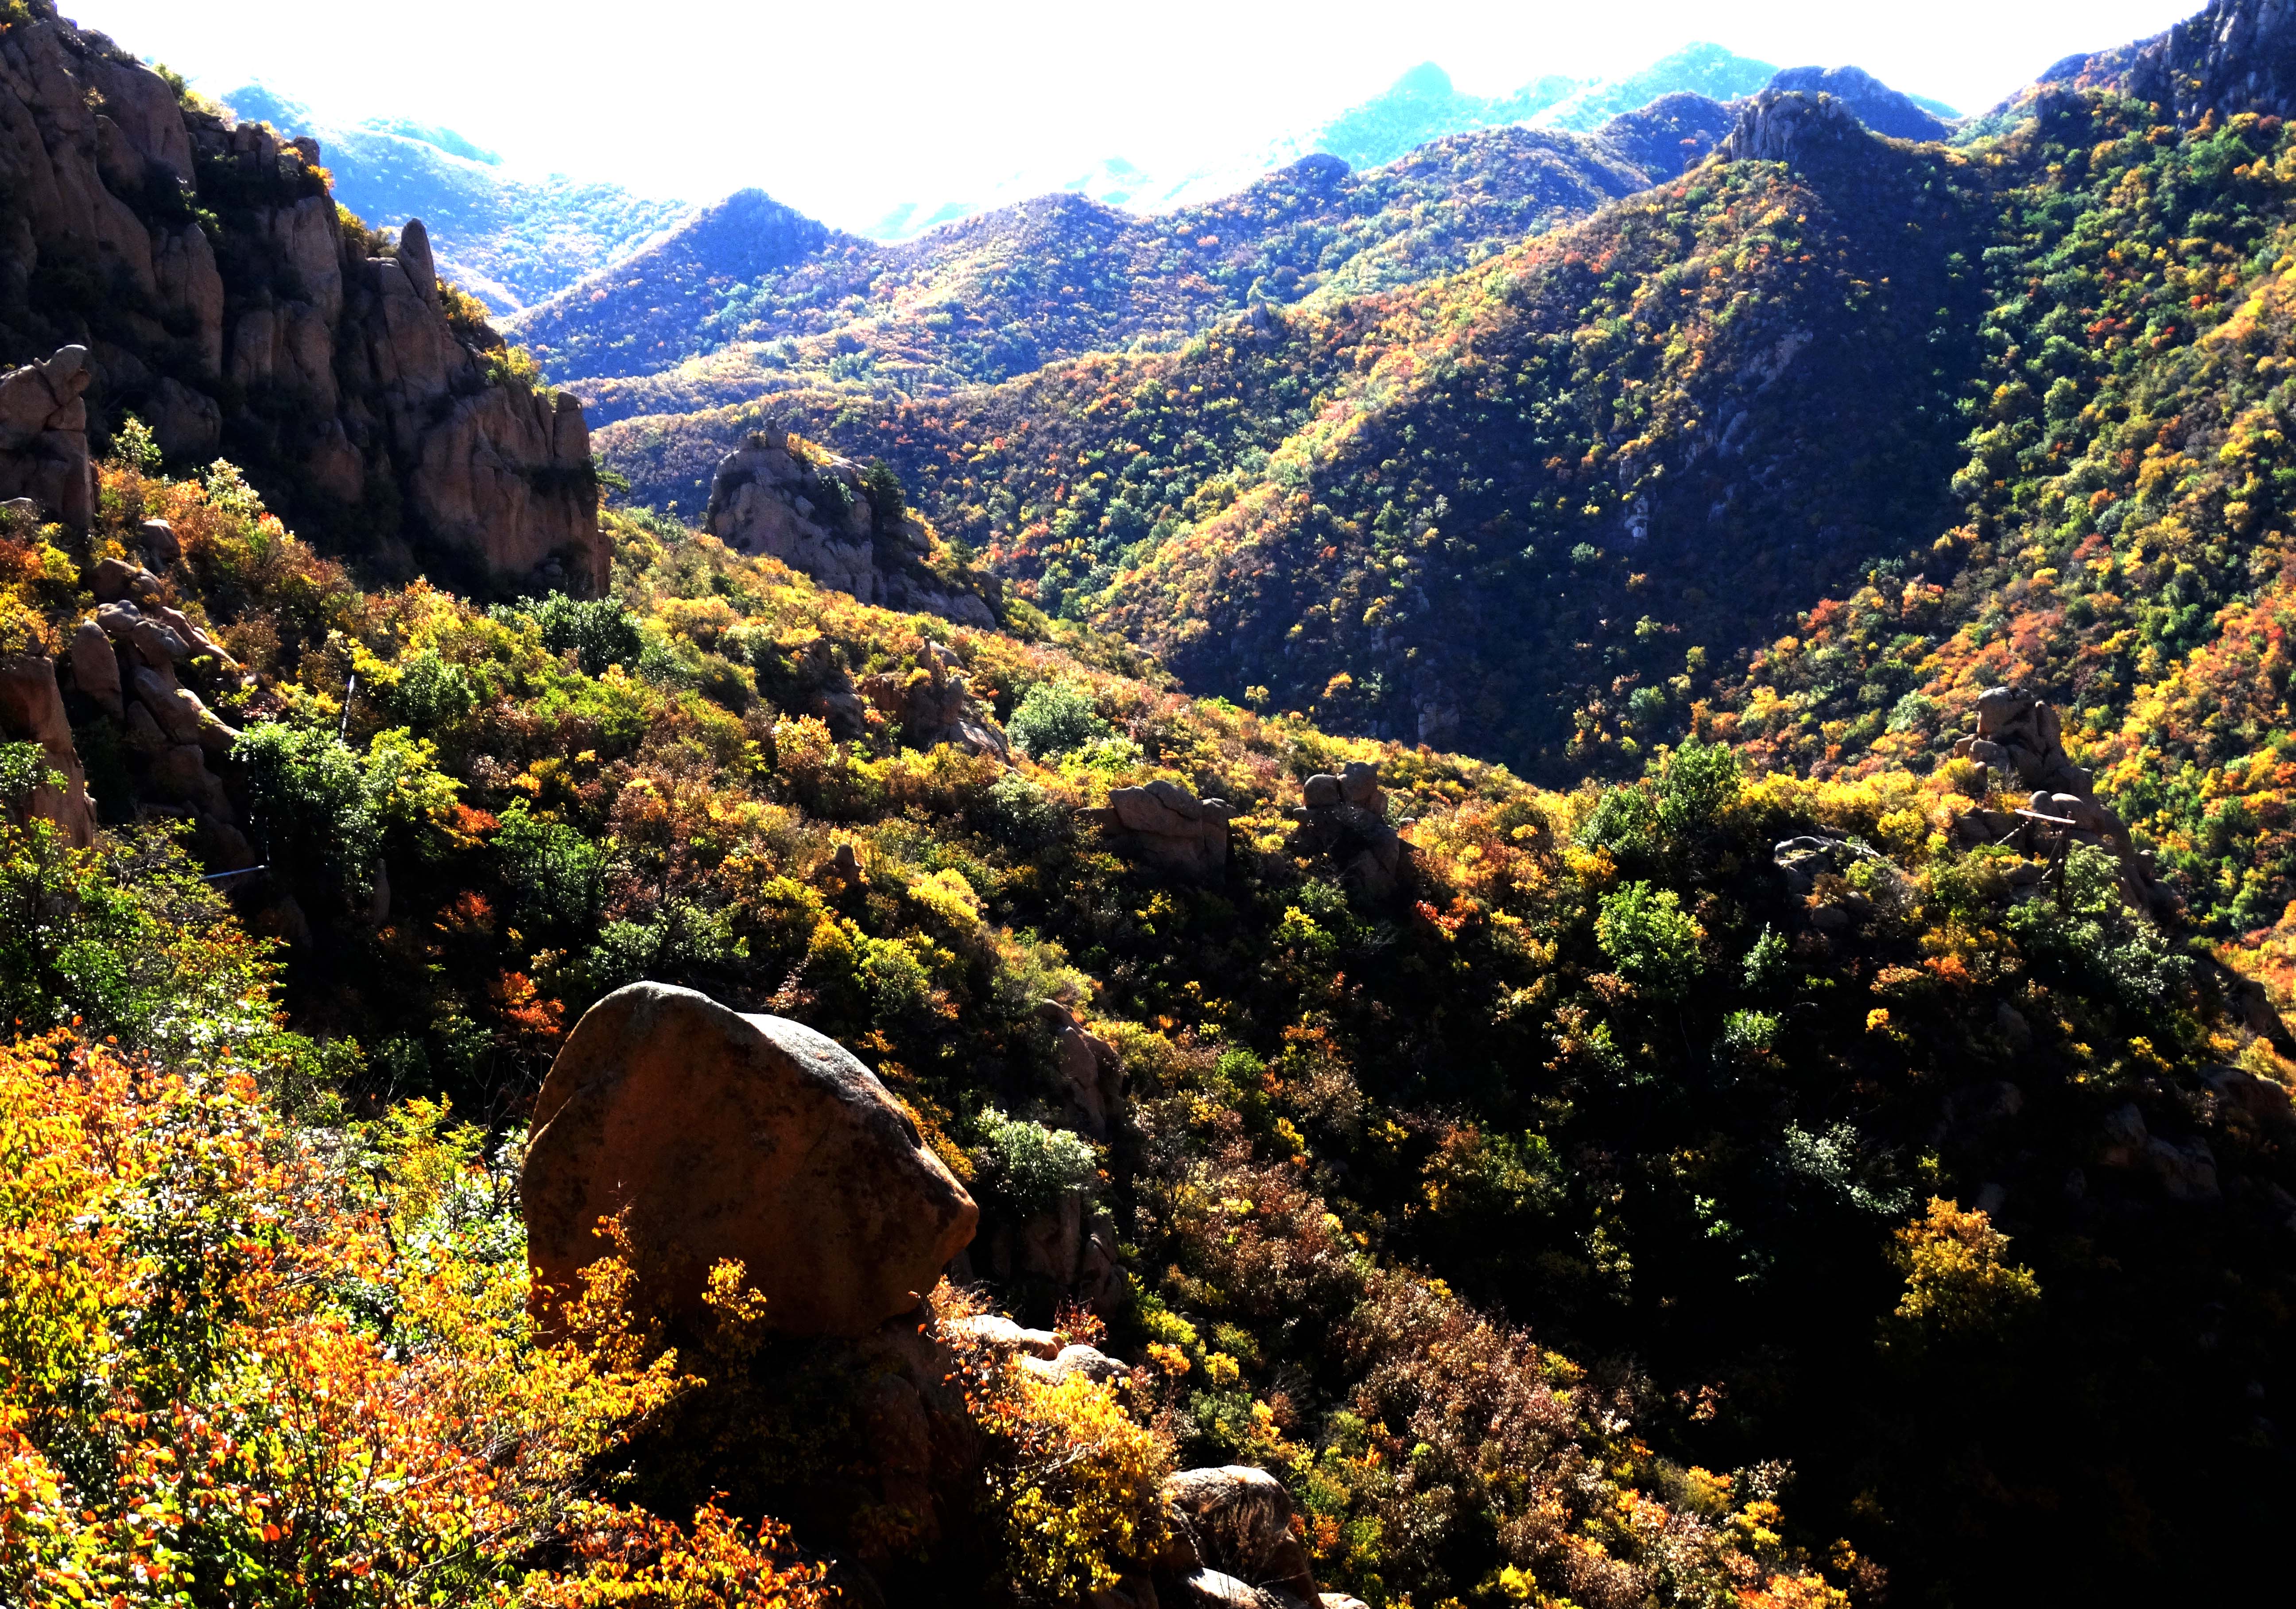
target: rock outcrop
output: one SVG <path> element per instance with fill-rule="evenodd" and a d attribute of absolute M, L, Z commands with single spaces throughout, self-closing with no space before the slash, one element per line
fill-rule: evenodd
<path fill-rule="evenodd" d="M 44 782 L 34 789 L 28 804 L 31 814 L 53 821 L 72 846 L 85 848 L 94 844 L 97 824 L 94 808 L 86 792 L 85 775 L 74 744 L 52 661 L 37 653 L 0 658 L 0 738 L 39 745 L 49 770 L 62 776 L 64 785 L 60 789 Z"/>
<path fill-rule="evenodd" d="M 1842 152 L 1866 150 L 1872 138 L 1851 108 L 1832 96 L 1792 91 L 1767 90 L 1738 105 L 1738 121 L 1719 148 L 1725 160 L 1777 161 L 1798 167 Z"/>
<path fill-rule="evenodd" d="M 1006 739 L 972 690 L 971 681 L 954 649 L 929 640 L 922 654 L 931 667 L 906 673 L 883 672 L 864 677 L 857 692 L 898 727 L 906 743 L 927 751 L 944 743 L 1008 763 L 1011 752 Z"/>
<path fill-rule="evenodd" d="M 381 557 L 423 555 L 480 585 L 600 591 L 609 554 L 596 526 L 595 480 L 580 407 L 504 377 L 499 337 L 441 292 L 419 221 L 386 250 L 339 220 L 316 144 L 182 106 L 166 80 L 103 38 L 56 18 L 50 0 L 22 0 L 32 17 L 0 32 L 0 186 L 12 202 L 0 230 L 0 360 L 57 355 L 0 380 L 0 496 L 27 494 L 66 523 L 86 523 L 86 439 L 101 441 L 131 412 L 150 424 L 163 452 L 194 464 L 227 451 L 274 506 L 320 535 L 344 516 L 373 534 Z"/>
<path fill-rule="evenodd" d="M 932 613 L 966 625 L 994 629 L 995 612 L 975 593 L 947 588 L 922 567 L 931 542 L 924 523 L 896 507 L 879 508 L 870 494 L 862 467 L 849 459 L 799 447 L 782 431 L 756 432 L 718 466 L 704 520 L 705 529 L 737 553 L 774 557 L 820 583 L 867 602 L 911 612 Z"/>
<path fill-rule="evenodd" d="M 1229 806 L 1221 799 L 1200 800 L 1177 784 L 1160 779 L 1142 786 L 1111 790 L 1108 807 L 1078 811 L 1078 820 L 1108 830 L 1120 853 L 1196 880 L 1212 880 L 1225 872 L 1229 847 Z"/>
<path fill-rule="evenodd" d="M 2120 817 L 2095 800 L 2090 771 L 2073 764 L 2062 745 L 2062 718 L 2052 705 L 2021 685 L 1986 688 L 1979 699 L 1977 732 L 1956 740 L 1951 751 L 2014 777 L 2020 785 L 2032 790 L 2024 817 L 1986 810 L 1970 811 L 1956 825 L 1956 834 L 1964 844 L 2012 841 L 2029 853 L 2053 855 L 2070 841 L 2108 849 L 2120 862 L 2125 888 L 2138 904 L 2164 911 L 2175 908 L 2175 898 L 2158 882 L 2152 858 L 2138 850 Z"/>
<path fill-rule="evenodd" d="M 1099 1143 L 1109 1141 L 1120 1114 L 1125 1089 L 1125 1075 L 1121 1061 L 1112 1045 L 1091 1032 L 1072 1011 L 1054 1000 L 1040 1002 L 1037 1014 L 1053 1034 L 1061 1125 Z"/>
<path fill-rule="evenodd" d="M 1385 818 L 1386 800 L 1374 767 L 1353 761 L 1339 775 L 1319 774 L 1308 777 L 1303 788 L 1304 804 L 1288 812 L 1299 825 L 1293 835 L 1294 847 L 1300 852 L 1329 856 L 1339 864 L 1343 878 L 1374 900 L 1390 899 L 1406 884 L 1411 872 L 1408 847 Z"/>
<path fill-rule="evenodd" d="M 1871 131 L 1889 137 L 1917 141 L 1944 140 L 1953 133 L 1953 126 L 1855 65 L 1824 69 L 1812 66 L 1783 70 L 1774 76 L 1767 87 L 1775 91 L 1828 94 L 1844 105 Z"/>
<path fill-rule="evenodd" d="M 1250 1466 L 1231 1465 L 1178 1472 L 1166 1478 L 1162 1489 L 1167 1511 L 1193 1552 L 1199 1569 L 1181 1577 L 1182 1601 L 1261 1604 L 1269 1597 L 1284 1605 L 1316 1605 L 1320 1598 L 1306 1547 L 1292 1530 L 1293 1505 L 1283 1485 L 1264 1471 Z M 1238 1597 L 1227 1583 L 1235 1582 L 1255 1597 Z"/>
<path fill-rule="evenodd" d="M 2285 0 L 2212 0 L 2205 8 L 2152 39 L 2092 55 L 2070 57 L 2048 70 L 2041 82 L 2084 89 L 2112 88 L 2157 104 L 2180 126 L 2191 127 L 2212 112 L 2223 119 L 2244 111 L 2285 118 L 2296 112 L 2296 7 Z"/>
<path fill-rule="evenodd" d="M 748 1283 L 767 1297 L 767 1324 L 786 1333 L 858 1337 L 914 1307 L 973 1234 L 979 1210 L 875 1077 L 842 1047 L 802 1025 L 775 1017 L 737 1014 L 693 990 L 643 982 L 619 989 L 589 1010 L 566 1040 L 537 1098 L 521 1187 L 538 1301 L 575 1287 L 578 1269 L 611 1251 L 597 1232 L 600 1219 L 622 1212 L 643 1299 L 673 1318 L 697 1315 L 710 1267 L 726 1258 L 744 1263 Z"/>
<path fill-rule="evenodd" d="M 75 345 L 62 348 L 45 361 L 31 363 L 0 375 L 0 498 L 29 497 L 62 523 L 85 531 L 94 516 L 95 483 L 87 439 L 87 412 L 83 398 L 92 381 L 86 348 Z"/>

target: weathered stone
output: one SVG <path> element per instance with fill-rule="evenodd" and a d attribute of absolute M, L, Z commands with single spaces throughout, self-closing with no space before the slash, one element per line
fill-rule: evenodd
<path fill-rule="evenodd" d="M 231 807 L 221 783 L 205 766 L 205 751 L 195 743 L 168 747 L 152 762 L 153 779 L 167 796 L 193 804 L 208 816 L 226 819 L 231 816 Z"/>
<path fill-rule="evenodd" d="M 1177 1609 L 1292 1609 L 1280 1597 L 1220 1572 L 1210 1569 L 1200 1569 L 1177 1580 L 1175 1594 L 1168 1595 Z"/>
<path fill-rule="evenodd" d="M 93 380 L 85 347 L 66 346 L 50 358 L 0 374 L 0 497 L 29 497 L 60 522 L 85 531 L 93 521 L 96 485 L 86 438 L 86 408 L 81 398 Z"/>
<path fill-rule="evenodd" d="M 172 378 L 164 376 L 152 388 L 144 412 L 155 443 L 168 460 L 204 461 L 212 458 L 221 445 L 223 418 L 220 404 L 214 398 Z"/>
<path fill-rule="evenodd" d="M 990 1346 L 1022 1353 L 1039 1359 L 1051 1360 L 1061 1355 L 1062 1343 L 1052 1331 L 1025 1327 L 1002 1314 L 984 1313 L 952 1320 L 946 1327 L 955 1337 L 972 1339 Z"/>
<path fill-rule="evenodd" d="M 176 563 L 181 558 L 181 546 L 169 521 L 163 519 L 153 518 L 142 521 L 137 529 L 138 538 L 151 562 L 164 569 Z"/>
<path fill-rule="evenodd" d="M 898 727 L 906 742 L 926 751 L 944 743 L 1004 762 L 1010 759 L 1006 738 L 972 694 L 971 681 L 955 651 L 929 640 L 922 653 L 928 666 L 910 673 L 887 672 L 868 676 L 859 685 L 858 693 Z"/>
<path fill-rule="evenodd" d="M 1288 813 L 1300 825 L 1292 839 L 1295 852 L 1327 856 L 1339 865 L 1343 879 L 1365 896 L 1378 902 L 1391 899 L 1403 889 L 1411 874 L 1408 846 L 1385 818 L 1386 799 L 1375 768 L 1363 762 L 1351 762 L 1341 776 L 1316 773 L 1303 784 L 1304 804 Z"/>
<path fill-rule="evenodd" d="M 1233 1465 L 1179 1472 L 1166 1478 L 1162 1489 L 1167 1508 L 1190 1532 L 1200 1557 L 1209 1568 L 1297 1601 L 1313 1604 L 1319 1596 L 1306 1548 L 1290 1528 L 1294 1506 L 1283 1485 L 1264 1471 L 1249 1466 Z"/>
<path fill-rule="evenodd" d="M 90 589 L 100 602 L 117 601 L 126 595 L 129 583 L 138 572 L 138 567 L 128 561 L 119 557 L 107 557 L 98 563 L 89 576 Z"/>
<path fill-rule="evenodd" d="M 67 652 L 76 687 L 118 719 L 125 714 L 119 666 L 110 638 L 94 620 L 86 620 L 76 628 Z"/>
<path fill-rule="evenodd" d="M 86 792 L 85 775 L 76 751 L 53 661 L 44 653 L 0 658 L 0 738 L 38 744 L 48 769 L 63 776 L 62 788 L 44 783 L 34 790 L 28 803 L 30 814 L 53 822 L 69 842 L 82 849 L 94 844 L 97 825 L 94 808 Z"/>
<path fill-rule="evenodd" d="M 931 613 L 964 624 L 993 629 L 996 619 L 986 601 L 973 592 L 947 590 L 914 560 L 930 545 L 922 524 L 905 518 L 897 537 L 880 542 L 876 511 L 865 492 L 860 465 L 842 457 L 809 461 L 779 431 L 756 432 L 718 464 L 704 519 L 705 529 L 737 553 L 774 557 L 823 585 L 892 608 Z"/>
<path fill-rule="evenodd" d="M 175 744 L 196 744 L 212 755 L 227 754 L 242 735 L 217 718 L 195 694 L 176 683 L 171 672 L 146 664 L 134 666 L 129 682 L 142 706 L 149 710 L 162 733 Z"/>
<path fill-rule="evenodd" d="M 1088 1031 L 1074 1014 L 1056 1001 L 1044 1001 L 1037 1006 L 1037 1015 L 1054 1033 L 1055 1067 L 1059 1077 L 1062 1124 L 1098 1142 L 1109 1139 L 1116 1114 L 1122 1109 L 1123 1073 L 1120 1059 L 1109 1043 Z"/>
<path fill-rule="evenodd" d="M 1108 812 L 1081 817 L 1119 828 L 1123 843 L 1142 859 L 1192 877 L 1207 878 L 1218 874 L 1226 866 L 1229 844 L 1228 809 L 1226 801 L 1215 799 L 1201 800 L 1176 784 L 1160 779 L 1145 786 L 1111 790 Z"/>
<path fill-rule="evenodd" d="M 1019 1360 L 1023 1371 L 1043 1380 L 1054 1383 L 1078 1375 L 1099 1383 L 1119 1382 L 1129 1377 L 1129 1367 L 1091 1347 L 1078 1343 L 1063 1347 L 1054 1358 L 1048 1359 L 1035 1356 L 1025 1356 Z"/>
<path fill-rule="evenodd" d="M 540 1300 L 573 1287 L 578 1269 L 611 1249 L 596 1233 L 600 1219 L 622 1211 L 644 1296 L 673 1317 L 698 1313 L 709 1268 L 723 1258 L 742 1261 L 748 1282 L 767 1296 L 767 1324 L 787 1332 L 857 1336 L 914 1307 L 973 1234 L 979 1210 L 874 1077 L 841 1047 L 800 1024 L 768 1016 L 737 1014 L 692 990 L 639 982 L 594 1006 L 569 1037 L 538 1096 L 522 1183 L 530 1259 Z"/>
<path fill-rule="evenodd" d="M 424 543 L 463 551 L 482 581 L 532 587 L 537 573 L 578 593 L 601 589 L 607 562 L 580 405 L 489 378 L 495 337 L 448 320 L 422 226 L 407 225 L 395 259 L 371 264 L 342 231 L 334 201 L 314 184 L 315 142 L 285 144 L 255 125 L 234 128 L 178 103 L 164 80 L 70 23 L 39 14 L 0 36 L 0 167 L 11 201 L 0 235 L 0 275 L 18 296 L 45 261 L 83 267 L 123 293 L 110 298 L 100 374 L 55 361 L 0 382 L 0 497 L 30 496 L 59 521 L 86 529 L 94 497 L 86 442 L 86 406 L 142 415 L 170 457 L 204 460 L 229 423 L 263 444 L 250 460 L 261 490 L 266 464 L 295 464 L 294 488 L 356 504 L 371 486 L 398 490 L 396 528 L 376 533 L 386 550 L 403 555 Z M 146 185 L 174 189 L 224 216 L 222 254 L 198 221 L 144 222 Z M 234 196 L 202 195 L 196 153 L 228 163 Z M 227 375 L 248 394 L 216 386 Z"/>

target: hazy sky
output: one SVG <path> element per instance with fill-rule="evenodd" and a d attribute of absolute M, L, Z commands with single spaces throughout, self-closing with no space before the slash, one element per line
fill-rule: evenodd
<path fill-rule="evenodd" d="M 1111 156 L 1162 164 L 1263 143 L 1376 92 L 1418 61 L 1438 61 L 1464 89 L 1496 93 L 1547 73 L 1618 75 L 1700 38 L 1781 65 L 1857 63 L 1902 88 L 1980 111 L 2065 55 L 2151 35 L 2199 7 L 2201 0 L 1940 0 L 1882 6 L 1852 0 L 1638 0 L 1633 4 L 1456 0 L 1266 4 L 1250 0 L 973 0 L 972 4 L 786 4 L 758 0 L 454 0 L 442 5 L 221 0 L 62 0 L 65 13 L 219 93 L 256 77 L 340 119 L 386 113 L 447 123 L 528 168 L 611 179 L 647 192 L 704 199 L 750 183 L 835 224 L 865 222 L 895 201 L 980 195 L 1016 171 L 1058 175 Z"/>

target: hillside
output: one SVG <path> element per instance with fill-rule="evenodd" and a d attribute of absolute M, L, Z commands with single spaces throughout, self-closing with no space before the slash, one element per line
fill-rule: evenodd
<path fill-rule="evenodd" d="M 1144 219 L 1081 198 L 1057 194 L 944 227 L 905 246 L 883 247 L 800 226 L 762 251 L 727 247 L 712 211 L 623 267 L 505 323 L 552 374 L 582 393 L 600 420 L 739 400 L 808 380 L 920 391 L 1006 378 L 1085 351 L 1177 341 L 1252 304 L 1287 305 L 1317 294 L 1368 291 L 1443 272 L 1644 186 L 1648 178 L 1599 141 L 1507 128 L 1439 141 L 1387 168 L 1358 176 L 1333 159 L 1308 159 L 1219 202 Z M 772 209 L 756 195 L 726 205 Z"/>
<path fill-rule="evenodd" d="M 501 160 L 451 131 L 382 119 L 345 127 L 317 119 L 309 108 L 262 85 L 249 85 L 224 95 L 224 103 L 241 121 L 270 123 L 283 137 L 308 135 L 319 139 L 338 201 L 363 218 L 389 220 L 420 218 L 427 223 L 440 271 L 499 316 L 562 291 L 576 279 L 627 257 L 655 234 L 682 221 L 693 209 L 682 202 L 635 195 L 615 185 L 555 176 L 537 181 L 503 172 Z"/>
<path fill-rule="evenodd" d="M 1262 322 L 1229 322 L 1177 352 L 1078 360 L 1004 387 L 903 404 L 796 392 L 765 406 L 849 450 L 882 453 L 937 520 L 1049 607 L 1136 635 L 1188 682 L 1406 740 L 1460 743 L 1548 776 L 1601 761 L 1604 743 L 1633 738 L 1630 757 L 1689 719 L 1688 650 L 1718 667 L 1767 643 L 1818 579 L 1905 555 L 1903 529 L 1939 529 L 1962 430 L 1954 408 L 1975 366 L 1980 287 L 1955 266 L 1980 252 L 1980 185 L 1956 192 L 1959 158 L 1877 144 L 1836 111 L 1803 128 L 1801 174 L 1755 160 L 1706 168 L 1456 275 L 1357 303 L 1316 303 Z M 601 431 L 601 448 L 644 489 L 680 497 L 749 415 L 733 408 L 685 421 L 633 420 Z M 1747 125 L 1755 140 L 1810 103 L 1792 98 Z"/>
<path fill-rule="evenodd" d="M 1445 136 L 1370 171 L 1310 158 L 1222 201 L 1149 219 L 1058 195 L 884 247 L 742 193 L 521 316 L 516 330 L 602 399 L 600 431 L 440 274 L 423 226 L 378 234 L 338 204 L 318 149 L 226 118 L 40 0 L 0 4 L 0 1603 L 62 1609 L 1898 1609 L 2245 1603 L 2276 1573 L 2296 1464 L 2276 1404 L 2296 1368 L 2296 16 L 2278 0 L 2219 0 L 2182 29 L 2068 66 L 1944 140 L 1849 69 L 1723 100 L 1681 90 L 1578 133 L 1506 125 Z M 492 170 L 439 129 L 371 130 Z"/>

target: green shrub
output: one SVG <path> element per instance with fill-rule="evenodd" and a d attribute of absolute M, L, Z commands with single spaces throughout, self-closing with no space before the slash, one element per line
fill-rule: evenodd
<path fill-rule="evenodd" d="M 1110 726 L 1096 714 L 1089 697 L 1070 686 L 1043 681 L 1031 687 L 1020 702 L 1006 727 L 1010 740 L 1031 758 L 1041 760 L 1073 751 L 1111 734 Z"/>
<path fill-rule="evenodd" d="M 1068 1194 L 1088 1188 L 1097 1180 L 1098 1162 L 1092 1146 L 1074 1134 L 1024 1120 L 1013 1120 L 992 1106 L 984 1110 L 979 1121 L 981 1140 L 975 1153 L 985 1185 L 996 1200 L 1017 1218 L 1026 1219 L 1055 1208 Z"/>
<path fill-rule="evenodd" d="M 1698 947 L 1704 935 L 1697 923 L 1680 908 L 1679 899 L 1671 890 L 1656 890 L 1648 882 L 1635 882 L 1603 896 L 1596 924 L 1597 941 L 1620 972 L 1654 998 L 1669 1001 L 1682 999 L 1697 981 L 1701 968 Z"/>

